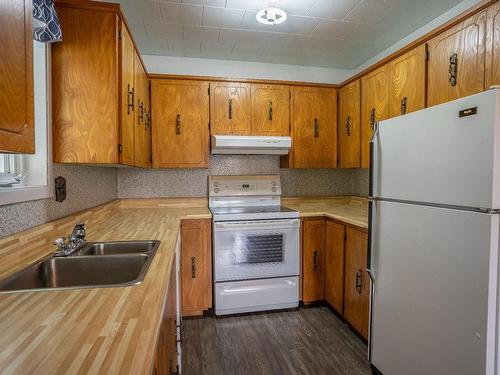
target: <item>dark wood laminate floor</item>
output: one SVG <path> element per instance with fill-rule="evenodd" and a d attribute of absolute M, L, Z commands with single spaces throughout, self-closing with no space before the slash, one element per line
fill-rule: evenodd
<path fill-rule="evenodd" d="M 372 374 L 366 359 L 366 345 L 342 322 L 326 307 L 316 307 L 282 312 L 223 318 L 205 318 L 184 320 L 183 363 L 183 375 L 253 375 L 262 374 L 269 375 L 308 374 L 315 375 Z"/>

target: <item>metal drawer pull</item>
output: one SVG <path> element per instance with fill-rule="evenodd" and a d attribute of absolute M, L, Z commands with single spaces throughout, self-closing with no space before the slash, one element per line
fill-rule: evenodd
<path fill-rule="evenodd" d="M 317 271 L 318 267 L 318 251 L 314 251 L 313 254 L 313 271 Z"/>
<path fill-rule="evenodd" d="M 315 118 L 314 121 L 314 137 L 319 137 L 319 122 L 317 118 Z"/>
<path fill-rule="evenodd" d="M 407 113 L 407 97 L 403 97 L 401 100 L 401 107 L 400 114 L 403 115 Z"/>
<path fill-rule="evenodd" d="M 191 257 L 191 271 L 192 275 L 191 275 L 194 280 L 197 276 L 196 271 L 196 257 L 192 256 L 194 257 Z"/>
<path fill-rule="evenodd" d="M 133 113 L 134 109 L 134 88 L 131 88 L 129 83 L 127 86 L 127 114 L 130 114 L 131 110 Z"/>
<path fill-rule="evenodd" d="M 351 116 L 347 116 L 345 123 L 345 127 L 346 135 L 349 136 L 351 135 L 350 128 L 351 128 L 350 117 Z"/>
<path fill-rule="evenodd" d="M 452 87 L 453 87 L 457 85 L 458 65 L 458 53 L 454 53 L 450 56 L 449 61 L 449 82 Z"/>
<path fill-rule="evenodd" d="M 272 101 L 269 101 L 268 104 L 268 117 L 269 121 L 272 121 L 273 119 L 273 109 L 272 105 L 273 105 Z"/>
<path fill-rule="evenodd" d="M 182 115 L 178 114 L 176 116 L 176 134 L 179 135 L 181 134 L 181 116 Z"/>
<path fill-rule="evenodd" d="M 362 290 L 362 271 L 360 270 L 359 269 L 356 273 L 356 283 L 355 288 L 358 293 L 361 294 Z"/>
<path fill-rule="evenodd" d="M 375 128 L 376 115 L 376 111 L 375 108 L 372 108 L 370 111 L 370 127 L 372 130 L 372 132 Z"/>
<path fill-rule="evenodd" d="M 228 99 L 228 118 L 231 119 L 232 119 L 233 115 L 233 111 L 232 104 L 233 100 L 232 99 Z"/>

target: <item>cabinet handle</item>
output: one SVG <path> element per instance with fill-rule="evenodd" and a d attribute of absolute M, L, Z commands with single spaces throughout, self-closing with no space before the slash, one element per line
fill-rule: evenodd
<path fill-rule="evenodd" d="M 456 86 L 457 84 L 458 64 L 458 53 L 454 53 L 450 56 L 449 61 L 449 82 L 452 87 Z"/>
<path fill-rule="evenodd" d="M 142 122 L 140 121 L 144 122 L 144 103 L 138 100 L 138 107 L 139 111 L 138 118 L 138 125 Z"/>
<path fill-rule="evenodd" d="M 191 257 L 191 271 L 192 275 L 191 275 L 194 280 L 197 276 L 196 271 L 196 257 L 192 256 L 194 257 Z"/>
<path fill-rule="evenodd" d="M 314 137 L 319 137 L 319 122 L 317 118 L 315 118 L 314 121 Z"/>
<path fill-rule="evenodd" d="M 273 119 L 273 109 L 272 105 L 273 105 L 272 101 L 269 101 L 268 104 L 268 117 L 269 121 L 272 121 Z"/>
<path fill-rule="evenodd" d="M 131 88 L 130 84 L 128 84 L 127 89 L 127 114 L 129 114 L 134 111 L 134 89 L 133 87 Z"/>
<path fill-rule="evenodd" d="M 351 126 L 350 120 L 350 116 L 347 116 L 346 120 L 345 121 L 345 131 L 347 136 L 350 136 L 351 134 L 350 130 Z"/>
<path fill-rule="evenodd" d="M 232 119 L 233 115 L 233 111 L 232 104 L 233 100 L 232 99 L 228 99 L 228 118 L 231 119 Z"/>
<path fill-rule="evenodd" d="M 313 254 L 313 271 L 317 271 L 318 267 L 318 251 L 314 251 Z"/>
<path fill-rule="evenodd" d="M 181 116 L 182 115 L 178 114 L 176 116 L 176 134 L 179 135 L 181 134 Z"/>
<path fill-rule="evenodd" d="M 145 131 L 146 131 L 150 128 L 151 122 L 151 116 L 149 111 L 145 113 Z"/>
<path fill-rule="evenodd" d="M 403 97 L 401 100 L 401 109 L 400 114 L 403 115 L 407 113 L 407 97 Z"/>
<path fill-rule="evenodd" d="M 375 126 L 376 116 L 376 112 L 375 108 L 372 108 L 370 111 L 370 127 L 374 132 Z"/>
<path fill-rule="evenodd" d="M 362 271 L 360 270 L 359 269 L 356 273 L 356 283 L 355 288 L 358 293 L 361 294 L 362 290 Z"/>

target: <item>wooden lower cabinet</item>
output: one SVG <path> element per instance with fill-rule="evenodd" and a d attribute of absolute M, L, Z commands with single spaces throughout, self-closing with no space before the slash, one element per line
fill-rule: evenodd
<path fill-rule="evenodd" d="M 316 301 L 324 300 L 324 270 L 325 248 L 325 219 L 314 219 L 312 220 L 303 220 L 302 233 L 302 244 L 303 248 L 302 257 L 302 299 L 304 303 L 310 303 Z"/>
<path fill-rule="evenodd" d="M 202 315 L 204 311 L 212 307 L 212 278 L 211 243 L 211 219 L 204 219 L 202 220 L 183 220 L 181 224 L 181 279 L 182 307 L 182 315 L 187 316 Z"/>
<path fill-rule="evenodd" d="M 366 230 L 362 230 L 351 227 L 346 227 L 345 273 L 345 288 L 344 317 L 364 338 L 368 337 L 369 306 L 370 284 L 369 276 L 366 271 L 367 265 L 367 241 L 368 235 Z"/>
<path fill-rule="evenodd" d="M 326 221 L 326 242 L 325 246 L 326 250 L 325 259 L 325 300 L 340 313 L 343 313 L 344 295 L 344 250 L 345 226 L 342 224 L 330 221 Z"/>
<path fill-rule="evenodd" d="M 176 291 L 177 287 L 175 261 L 174 259 L 168 287 L 167 296 L 163 314 L 162 322 L 155 355 L 153 375 L 169 375 L 177 371 L 177 342 L 176 323 L 177 317 L 176 313 L 177 307 Z"/>

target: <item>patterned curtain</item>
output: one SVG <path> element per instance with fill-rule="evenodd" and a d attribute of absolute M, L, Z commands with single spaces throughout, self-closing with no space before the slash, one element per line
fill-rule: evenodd
<path fill-rule="evenodd" d="M 50 43 L 57 42 L 62 40 L 62 33 L 58 17 L 54 5 L 54 0 L 33 0 L 33 16 L 34 20 L 33 35 L 34 40 L 44 43 Z"/>

